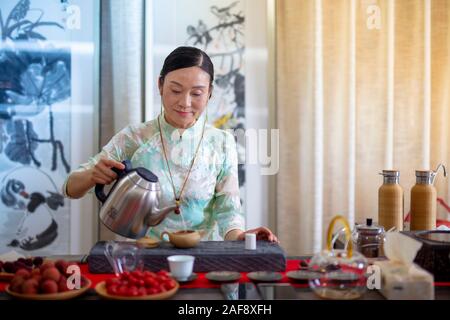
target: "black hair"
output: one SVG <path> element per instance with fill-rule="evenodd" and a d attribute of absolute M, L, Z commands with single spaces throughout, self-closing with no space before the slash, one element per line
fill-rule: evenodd
<path fill-rule="evenodd" d="M 196 66 L 200 68 L 204 71 L 208 73 L 210 77 L 210 85 L 211 87 L 214 79 L 214 67 L 212 62 L 209 56 L 203 51 L 195 47 L 181 46 L 172 51 L 166 58 L 160 73 L 159 81 L 161 85 L 163 84 L 165 77 L 169 72 L 180 69 L 185 68 Z"/>

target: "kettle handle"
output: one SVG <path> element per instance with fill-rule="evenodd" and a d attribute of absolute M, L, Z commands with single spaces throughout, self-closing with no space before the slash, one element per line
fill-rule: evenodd
<path fill-rule="evenodd" d="M 113 171 L 117 174 L 117 178 L 115 182 L 116 183 L 124 176 L 133 169 L 130 161 L 129 160 L 125 160 L 121 162 L 123 163 L 125 167 L 124 169 L 119 169 L 114 167 L 110 169 Z M 99 201 L 103 203 L 108 199 L 109 193 L 107 196 L 104 192 L 104 189 L 105 185 L 103 184 L 96 184 L 95 189 L 95 194 Z"/>
<path fill-rule="evenodd" d="M 347 255 L 348 257 L 352 257 L 353 251 L 351 237 L 351 230 L 348 222 L 346 218 L 340 215 L 336 215 L 332 220 L 328 228 L 327 235 L 327 248 L 330 252 L 332 249 L 332 234 L 335 223 L 339 221 L 340 222 L 344 225 L 344 229 L 346 237 L 346 241 L 348 244 L 347 251 Z"/>

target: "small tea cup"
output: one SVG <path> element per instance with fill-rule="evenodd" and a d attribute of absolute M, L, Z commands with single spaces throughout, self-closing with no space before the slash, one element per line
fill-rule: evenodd
<path fill-rule="evenodd" d="M 169 265 L 170 272 L 173 277 L 180 281 L 186 281 L 193 272 L 193 266 L 195 258 L 194 256 L 186 255 L 174 255 L 167 258 Z"/>

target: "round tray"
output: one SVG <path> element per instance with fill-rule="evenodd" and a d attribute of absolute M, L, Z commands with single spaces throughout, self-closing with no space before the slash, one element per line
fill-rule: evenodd
<path fill-rule="evenodd" d="M 449 244 L 450 242 L 450 231 L 439 230 L 436 230 L 432 231 L 428 231 L 418 232 L 416 236 L 422 239 L 440 243 Z"/>
<path fill-rule="evenodd" d="M 65 292 L 49 294 L 25 294 L 14 292 L 9 289 L 9 285 L 5 287 L 5 291 L 10 295 L 17 299 L 30 300 L 65 300 L 72 299 L 81 295 L 87 291 L 90 287 L 92 283 L 88 278 L 84 278 L 86 283 L 84 287 L 76 290 L 70 290 Z"/>
<path fill-rule="evenodd" d="M 150 295 L 139 296 L 131 297 L 126 296 L 112 295 L 108 294 L 106 288 L 105 281 L 98 283 L 95 288 L 95 291 L 101 296 L 108 299 L 119 300 L 160 300 L 167 299 L 171 297 L 178 291 L 179 287 L 179 283 L 177 282 L 176 281 L 176 286 L 172 289 L 161 293 Z"/>
<path fill-rule="evenodd" d="M 193 281 L 197 279 L 198 277 L 199 276 L 195 273 L 192 273 L 187 279 L 183 280 L 181 280 L 175 277 L 170 273 L 169 274 L 170 276 L 178 282 L 181 283 L 188 283 Z"/>
<path fill-rule="evenodd" d="M 208 273 L 204 276 L 209 280 L 215 282 L 228 282 L 237 281 L 241 278 L 241 274 L 239 272 L 229 271 L 213 271 Z"/>
<path fill-rule="evenodd" d="M 276 282 L 280 281 L 283 277 L 282 273 L 277 272 L 263 271 L 258 271 L 254 272 L 247 273 L 247 277 L 251 280 L 255 282 Z"/>
<path fill-rule="evenodd" d="M 290 271 L 286 273 L 286 276 L 290 279 L 294 281 L 303 282 L 308 282 L 309 280 L 313 280 L 319 278 L 320 278 L 321 274 L 317 272 L 310 271 L 304 270 L 293 270 L 295 271 Z"/>

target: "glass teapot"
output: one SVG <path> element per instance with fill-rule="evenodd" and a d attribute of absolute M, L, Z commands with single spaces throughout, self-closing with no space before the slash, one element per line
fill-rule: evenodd
<path fill-rule="evenodd" d="M 354 249 L 368 258 L 376 258 L 384 255 L 383 248 L 385 240 L 386 232 L 383 227 L 373 223 L 372 219 L 368 218 L 365 224 L 355 224 L 354 228 L 351 234 L 351 238 L 352 244 Z M 341 228 L 334 236 L 331 241 L 332 245 L 345 233 L 345 228 Z M 347 248 L 349 240 L 348 239 L 344 240 L 340 239 L 340 242 L 344 245 L 344 249 Z M 387 231 L 389 232 L 395 230 L 395 227 L 394 227 Z"/>
<path fill-rule="evenodd" d="M 383 227 L 372 223 L 372 219 L 366 219 L 366 224 L 360 224 L 356 225 L 353 231 L 352 236 L 352 241 L 356 248 L 356 250 L 368 258 L 374 258 L 378 257 L 382 255 L 383 247 L 385 240 L 385 231 Z"/>
<path fill-rule="evenodd" d="M 366 258 L 361 254 L 353 250 L 353 244 L 351 240 L 351 231 L 347 220 L 342 216 L 335 216 L 332 220 L 329 226 L 327 234 L 327 248 L 314 255 L 309 264 L 309 271 L 318 272 L 319 276 L 309 281 L 309 286 L 319 297 L 327 299 L 342 299 L 346 300 L 359 298 L 363 295 L 366 289 L 366 273 L 368 262 Z M 346 240 L 348 244 L 347 248 L 343 250 L 332 249 L 332 233 L 336 222 L 340 221 L 344 225 Z"/>

